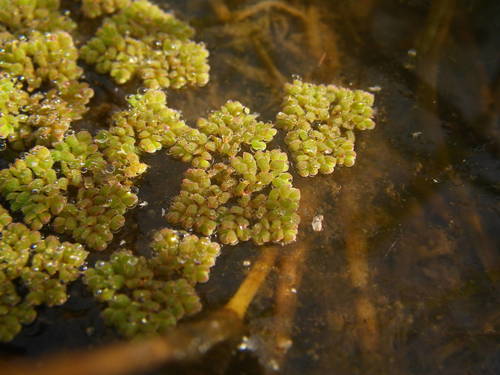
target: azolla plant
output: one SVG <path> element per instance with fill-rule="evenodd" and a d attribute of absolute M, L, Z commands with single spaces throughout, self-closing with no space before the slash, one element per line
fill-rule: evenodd
<path fill-rule="evenodd" d="M 62 305 L 67 299 L 67 285 L 81 276 L 80 268 L 84 265 L 87 254 L 82 245 L 76 243 L 62 242 L 55 236 L 49 236 L 45 238 L 37 231 L 32 230 L 22 224 L 13 222 L 8 212 L 4 207 L 0 206 L 0 229 L 1 233 L 0 248 L 0 341 L 10 341 L 21 329 L 22 325 L 32 322 L 36 317 L 36 307 L 42 304 L 49 306 Z"/>
<path fill-rule="evenodd" d="M 222 246 L 251 240 L 258 245 L 269 243 L 286 244 L 295 241 L 298 232 L 300 191 L 293 185 L 289 153 L 300 176 L 331 173 L 336 165 L 352 166 L 355 160 L 354 131 L 373 129 L 373 95 L 332 85 L 318 85 L 297 80 L 285 86 L 285 100 L 275 123 L 261 121 L 256 114 L 239 102 L 230 100 L 192 125 L 186 123 L 179 111 L 168 107 L 165 89 L 207 85 L 209 77 L 208 52 L 204 45 L 191 40 L 194 29 L 146 0 L 81 0 L 81 13 L 88 18 L 103 17 L 95 36 L 78 49 L 73 35 L 76 25 L 68 12 L 61 12 L 58 0 L 0 0 L 0 146 L 11 163 L 0 172 L 0 340 L 9 342 L 27 324 L 35 320 L 38 305 L 56 306 L 67 301 L 67 285 L 81 277 L 97 300 L 104 304 L 103 318 L 125 337 L 163 332 L 183 317 L 198 312 L 202 307 L 194 286 L 207 280 Z M 85 263 L 88 250 L 107 250 L 114 233 L 124 228 L 127 211 L 137 206 L 137 180 L 149 168 L 141 159 L 145 153 L 161 151 L 188 164 L 179 193 L 172 201 L 164 218 L 178 229 L 164 228 L 153 233 L 148 258 L 120 247 L 90 267 Z M 106 128 L 96 132 L 71 130 L 72 123 L 85 115 L 94 92 L 85 81 L 79 58 L 112 78 L 118 85 L 137 78 L 146 88 L 126 97 L 127 107 L 109 114 Z M 286 150 L 268 147 L 279 129 L 285 133 Z M 55 234 L 71 239 L 74 243 L 62 242 Z M 25 223 L 13 223 L 12 214 Z"/>

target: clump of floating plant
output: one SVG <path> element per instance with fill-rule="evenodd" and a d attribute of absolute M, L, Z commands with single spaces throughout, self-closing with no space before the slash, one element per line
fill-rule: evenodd
<path fill-rule="evenodd" d="M 137 140 L 139 149 L 145 152 L 152 153 L 158 151 L 164 146 L 172 146 L 180 136 L 190 129 L 180 118 L 180 113 L 167 107 L 166 102 L 166 96 L 164 92 L 160 90 L 145 90 L 142 94 L 132 95 L 127 98 L 129 105 L 129 109 L 125 111 L 120 111 L 113 115 L 112 120 L 112 125 L 124 129 L 126 133 L 134 134 Z"/>
<path fill-rule="evenodd" d="M 110 14 L 131 4 L 131 0 L 82 0 L 82 11 L 85 16 L 91 18 L 95 18 L 106 14 Z"/>
<path fill-rule="evenodd" d="M 25 154 L 23 158 L 18 158 L 10 167 L 0 171 L 0 192 L 10 204 L 10 208 L 14 211 L 19 211 L 23 213 L 24 217 L 24 222 L 32 228 L 36 230 L 40 229 L 51 220 L 52 216 L 61 213 L 66 204 L 67 199 L 65 194 L 68 184 L 68 179 L 58 177 L 54 168 L 54 162 L 50 150 L 43 146 L 36 146 L 30 152 Z"/>
<path fill-rule="evenodd" d="M 266 144 L 272 140 L 276 132 L 272 125 L 257 121 L 257 116 L 240 103 L 229 101 L 219 111 L 213 112 L 208 118 L 198 120 L 197 127 L 185 137 L 181 137 L 170 150 L 171 154 L 186 161 L 191 160 L 195 167 L 187 171 L 182 182 L 180 194 L 174 198 L 166 217 L 171 224 L 179 225 L 185 229 L 192 229 L 204 235 L 211 235 L 217 232 L 219 240 L 224 244 L 233 244 L 251 239 L 259 245 L 267 242 L 288 243 L 295 240 L 299 221 L 297 211 L 301 193 L 292 186 L 292 177 L 288 172 L 289 165 L 287 155 L 279 150 L 266 151 Z M 229 163 L 213 162 L 217 157 L 229 158 Z"/>
<path fill-rule="evenodd" d="M 60 233 L 69 233 L 77 240 L 83 242 L 94 250 L 104 250 L 113 237 L 113 233 L 120 229 L 125 223 L 124 213 L 137 203 L 137 196 L 133 191 L 134 179 L 144 173 L 147 167 L 139 158 L 141 152 L 154 152 L 164 145 L 171 146 L 182 131 L 188 128 L 180 119 L 179 113 L 167 108 L 165 94 L 159 90 L 146 90 L 141 93 L 127 97 L 129 108 L 112 114 L 110 130 L 101 130 L 94 139 L 89 132 L 84 131 L 67 136 L 62 142 L 55 144 L 52 154 L 55 161 L 59 163 L 60 173 L 67 178 L 68 184 L 78 188 L 76 195 L 63 208 L 54 221 L 54 229 Z"/>
<path fill-rule="evenodd" d="M 253 150 L 265 150 L 267 143 L 271 141 L 277 132 L 271 123 L 265 123 L 257 120 L 257 114 L 251 113 L 249 109 L 236 101 L 228 101 L 217 111 L 212 112 L 207 119 L 201 117 L 196 124 L 196 129 L 184 131 L 183 136 L 178 138 L 176 143 L 170 150 L 171 155 L 186 162 L 192 162 L 193 166 L 205 168 L 209 166 L 214 153 L 231 158 L 237 155 L 243 146 Z"/>
<path fill-rule="evenodd" d="M 0 31 L 8 31 L 14 33 L 26 33 L 32 30 L 37 30 L 43 32 L 57 31 L 62 30 L 69 31 L 75 28 L 76 24 L 69 18 L 67 13 L 62 14 L 59 12 L 60 4 L 60 0 L 0 0 Z"/>
<path fill-rule="evenodd" d="M 0 73 L 0 139 L 5 139 L 18 133 L 19 129 L 26 120 L 26 115 L 22 114 L 22 108 L 28 103 L 29 95 L 24 91 L 22 89 L 16 80 L 11 78 L 7 73 Z"/>
<path fill-rule="evenodd" d="M 180 88 L 186 86 L 204 86 L 209 80 L 208 52 L 202 43 L 196 43 L 190 40 L 194 33 L 193 29 L 170 14 L 166 13 L 156 6 L 145 0 L 139 0 L 124 8 L 118 13 L 107 19 L 91 40 L 81 48 L 81 57 L 88 63 L 94 65 L 99 73 L 109 73 L 117 83 L 122 84 L 136 77 L 140 78 L 148 88 Z"/>
<path fill-rule="evenodd" d="M 69 233 L 78 241 L 83 242 L 91 248 L 100 251 L 105 249 L 113 237 L 113 233 L 122 228 L 125 223 L 125 214 L 128 209 L 136 205 L 137 201 L 137 196 L 132 192 L 130 188 L 115 182 L 90 187 L 86 186 L 79 188 L 73 203 L 69 202 L 57 216 L 54 221 L 54 229 L 59 233 Z"/>
<path fill-rule="evenodd" d="M 123 143 L 109 135 L 103 137 L 102 131 L 98 137 L 93 138 L 89 132 L 83 131 L 78 133 L 69 135 L 61 142 L 55 145 L 52 154 L 53 158 L 58 164 L 61 173 L 67 180 L 68 185 L 77 188 L 76 192 L 65 205 L 54 220 L 53 225 L 56 232 L 70 234 L 77 240 L 96 250 L 104 250 L 113 237 L 113 233 L 122 228 L 125 222 L 125 214 L 128 209 L 136 205 L 138 199 L 136 194 L 132 191 L 132 177 L 136 177 L 137 173 L 133 176 L 125 175 L 129 168 L 134 168 L 129 163 L 125 166 L 117 167 L 117 161 L 109 157 L 122 150 L 124 156 L 130 159 L 128 154 L 124 152 L 134 146 L 133 137 L 131 143 Z M 138 155 L 133 147 L 131 155 L 133 160 L 138 160 Z"/>
<path fill-rule="evenodd" d="M 54 235 L 44 238 L 38 231 L 34 231 L 19 223 L 12 223 L 12 219 L 6 210 L 0 206 L 0 225 L 1 233 L 0 250 L 0 341 L 10 341 L 21 329 L 23 324 L 31 323 L 36 317 L 35 307 L 44 304 L 48 306 L 54 306 L 64 304 L 68 297 L 66 290 L 69 283 L 77 279 L 80 275 L 80 268 L 84 265 L 87 253 L 80 244 L 74 244 L 67 242 L 61 243 Z M 17 286 L 22 286 L 22 294 Z"/>
<path fill-rule="evenodd" d="M 132 254 L 129 250 L 121 250 L 114 253 L 109 261 L 98 261 L 95 267 L 86 271 L 84 280 L 98 300 L 107 304 L 103 312 L 103 316 L 108 324 L 114 326 L 123 336 L 130 337 L 161 332 L 175 325 L 180 318 L 196 313 L 202 308 L 194 287 L 195 283 L 207 281 L 209 270 L 219 253 L 219 245 L 206 239 L 166 229 L 156 232 L 152 244 L 154 255 L 149 259 Z"/>
<path fill-rule="evenodd" d="M 374 98 L 372 94 L 359 90 L 352 90 L 331 85 L 317 85 L 296 80 L 294 82 L 285 86 L 286 95 L 281 112 L 277 116 L 277 125 L 287 132 L 285 140 L 290 150 L 299 174 L 304 177 L 313 176 L 318 173 L 327 174 L 332 173 L 336 165 L 352 166 L 355 161 L 356 154 L 354 150 L 354 130 L 365 130 L 374 128 L 375 124 L 372 119 Z"/>
<path fill-rule="evenodd" d="M 58 31 L 47 33 L 42 33 L 38 31 L 33 31 L 29 35 L 9 38 L 4 40 L 0 54 L 0 68 L 15 77 L 22 76 L 29 92 L 39 88 L 44 82 L 48 82 L 57 87 L 66 82 L 75 80 L 81 77 L 83 71 L 77 64 L 78 52 L 74 45 L 71 35 L 66 32 Z"/>
<path fill-rule="evenodd" d="M 19 37 L 4 33 L 4 37 L 0 39 L 0 70 L 2 74 L 0 81 L 7 91 L 6 97 L 12 107 L 9 113 L 16 115 L 15 121 L 9 126 L 9 131 L 0 133 L 0 138 L 6 138 L 12 149 L 19 150 L 25 149 L 35 144 L 50 145 L 61 140 L 73 121 L 81 118 L 87 110 L 86 106 L 93 94 L 93 90 L 85 83 L 77 81 L 82 77 L 83 70 L 77 65 L 78 52 L 73 43 L 72 37 L 66 32 L 41 33 L 33 30 L 27 37 L 23 35 Z M 11 84 L 6 83 L 10 78 Z"/>
<path fill-rule="evenodd" d="M 216 243 L 211 241 L 207 238 L 176 231 L 166 228 L 156 232 L 153 237 L 151 244 L 155 256 L 151 259 L 151 263 L 158 274 L 170 277 L 179 276 L 187 280 L 190 284 L 203 283 L 208 281 L 210 268 L 215 264 L 215 261 L 220 252 L 220 246 Z"/>
<path fill-rule="evenodd" d="M 23 212 L 25 223 L 38 230 L 53 220 L 53 226 L 57 233 L 67 233 L 77 240 L 86 244 L 93 249 L 104 250 L 113 237 L 113 232 L 119 230 L 124 224 L 126 211 L 137 203 L 138 197 L 132 190 L 131 181 L 114 167 L 113 163 L 100 148 L 108 149 L 104 142 L 99 144 L 87 131 L 77 133 L 69 135 L 51 149 L 41 146 L 36 146 L 19 158 L 8 168 L 0 171 L 0 192 L 10 204 L 11 210 Z"/>
<path fill-rule="evenodd" d="M 84 131 L 69 135 L 61 142 L 55 144 L 52 154 L 55 161 L 59 162 L 60 172 L 67 180 L 69 185 L 78 188 L 77 193 L 70 202 L 65 205 L 54 221 L 54 229 L 60 233 L 69 233 L 77 240 L 83 242 L 93 249 L 104 250 L 113 237 L 112 233 L 120 229 L 125 223 L 124 213 L 137 203 L 137 196 L 133 191 L 134 179 L 144 173 L 147 167 L 139 158 L 141 151 L 154 152 L 164 145 L 171 146 L 183 130 L 189 128 L 180 119 L 179 113 L 167 108 L 165 94 L 159 90 L 146 90 L 141 93 L 127 97 L 129 108 L 112 114 L 110 130 L 101 130 L 94 139 L 89 132 Z"/>

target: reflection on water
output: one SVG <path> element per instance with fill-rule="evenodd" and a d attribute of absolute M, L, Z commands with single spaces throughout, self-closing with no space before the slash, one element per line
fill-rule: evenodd
<path fill-rule="evenodd" d="M 333 175 L 294 179 L 303 192 L 301 236 L 298 242 L 282 249 L 282 256 L 264 290 L 252 306 L 248 319 L 248 334 L 235 352 L 233 344 L 217 348 L 201 363 L 181 368 L 165 368 L 157 373 L 255 374 L 276 371 L 288 374 L 500 374 L 500 245 L 497 233 L 499 226 L 499 146 L 498 111 L 500 103 L 498 1 L 408 0 L 312 1 L 174 0 L 157 2 L 169 7 L 197 28 L 197 38 L 206 42 L 211 52 L 212 80 L 206 88 L 169 94 L 169 105 L 182 110 L 186 119 L 190 121 L 223 104 L 229 98 L 239 100 L 271 121 L 279 109 L 282 83 L 295 74 L 312 81 L 343 84 L 376 92 L 377 129 L 359 136 L 356 166 L 337 170 Z M 113 338 L 98 317 L 98 306 L 76 284 L 69 306 L 42 311 L 41 318 L 10 345 L 1 346 L 9 353 L 30 354 L 103 343 Z M 160 214 L 177 192 L 184 166 L 158 154 L 148 160 L 152 167 L 142 183 L 140 197 L 149 204 L 130 213 L 127 230 L 116 237 L 115 246 L 123 240 L 140 252 L 147 240 L 147 234 L 165 224 Z M 227 302 L 260 250 L 246 245 L 226 249 L 215 267 L 211 281 L 199 288 L 208 310 Z M 314 231 L 310 224 L 316 215 L 323 215 L 322 231 Z M 94 100 L 111 102 L 102 89 Z"/>

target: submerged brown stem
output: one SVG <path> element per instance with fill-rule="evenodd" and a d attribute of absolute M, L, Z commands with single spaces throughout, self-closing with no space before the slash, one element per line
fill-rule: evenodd
<path fill-rule="evenodd" d="M 231 12 L 223 0 L 210 0 L 209 2 L 211 7 L 218 19 L 222 22 L 226 22 L 230 20 L 232 16 Z"/>
<path fill-rule="evenodd" d="M 243 282 L 238 290 L 226 305 L 226 308 L 234 312 L 242 319 L 244 316 L 250 303 L 251 303 L 260 287 L 273 267 L 278 254 L 278 248 L 275 246 L 268 246 L 263 248 L 260 256 Z"/>
<path fill-rule="evenodd" d="M 200 321 L 181 325 L 179 328 L 164 336 L 158 336 L 142 340 L 115 344 L 94 350 L 65 353 L 41 358 L 35 361 L 23 361 L 16 363 L 2 364 L 2 375 L 119 375 L 148 370 L 167 362 L 194 359 L 200 357 L 216 344 L 238 335 L 242 329 L 242 323 L 239 315 L 228 309 L 221 309 Z"/>
<path fill-rule="evenodd" d="M 285 84 L 287 80 L 279 70 L 271 57 L 268 52 L 262 44 L 258 38 L 253 38 L 254 47 L 259 57 L 263 63 L 269 73 L 274 80 L 281 86 Z"/>
<path fill-rule="evenodd" d="M 234 20 L 239 21 L 252 16 L 262 11 L 267 10 L 274 8 L 281 10 L 301 19 L 304 21 L 307 21 L 307 16 L 300 10 L 292 6 L 280 1 L 274 1 L 270 0 L 268 1 L 263 1 L 247 8 L 243 10 L 239 11 L 234 14 Z"/>

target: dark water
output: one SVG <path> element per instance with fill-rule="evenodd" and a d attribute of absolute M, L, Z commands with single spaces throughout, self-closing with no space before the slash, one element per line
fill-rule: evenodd
<path fill-rule="evenodd" d="M 496 1 L 416 1 L 361 0 L 357 1 L 286 1 L 294 9 L 262 8 L 244 20 L 225 22 L 223 4 L 231 11 L 247 9 L 260 1 L 156 1 L 196 27 L 198 40 L 206 42 L 211 54 L 212 80 L 206 88 L 169 93 L 169 106 L 182 110 L 189 122 L 222 105 L 228 99 L 240 100 L 267 120 L 273 120 L 282 99 L 281 84 L 295 74 L 317 83 L 335 83 L 376 92 L 377 128 L 359 135 L 357 142 L 358 160 L 353 168 L 338 169 L 333 175 L 295 179 L 303 194 L 301 234 L 298 243 L 282 249 L 280 260 L 249 312 L 247 335 L 241 345 L 221 345 L 198 364 L 160 369 L 154 374 L 260 374 L 275 371 L 285 374 L 500 374 L 500 310 L 499 169 L 500 133 L 498 123 L 500 100 L 500 3 Z M 39 319 L 9 344 L 0 346 L 3 354 L 29 356 L 71 348 L 97 346 L 116 339 L 99 318 L 99 307 L 77 282 L 72 288 L 72 297 L 65 307 L 41 310 Z M 140 198 L 149 205 L 130 211 L 126 229 L 118 234 L 111 249 L 125 239 L 127 247 L 142 252 L 152 231 L 166 225 L 160 214 L 178 190 L 185 166 L 159 153 L 146 160 L 152 167 L 141 182 Z M 198 288 L 208 311 L 225 304 L 239 285 L 260 250 L 252 245 L 225 247 L 208 283 Z M 99 86 L 94 103 L 113 102 L 102 111 L 121 105 Z M 284 308 L 275 301 L 285 288 L 297 298 Z M 323 230 L 317 233 L 310 228 L 313 216 L 324 215 Z M 100 116 L 97 110 L 78 126 L 85 127 Z M 132 84 L 123 91 L 137 89 Z"/>

